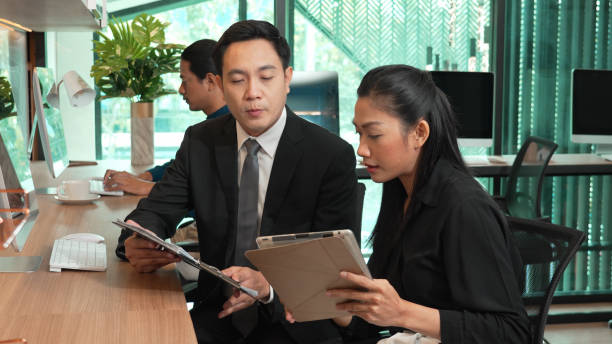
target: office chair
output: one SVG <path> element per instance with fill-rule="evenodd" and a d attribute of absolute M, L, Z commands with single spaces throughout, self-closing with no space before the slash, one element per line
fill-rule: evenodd
<path fill-rule="evenodd" d="M 362 223 L 363 207 L 366 188 L 365 183 L 357 182 L 357 194 L 355 228 L 352 229 L 359 247 L 361 247 L 361 233 Z M 190 302 L 197 300 L 197 281 L 191 281 L 186 279 L 179 273 L 179 277 L 185 294 L 186 300 Z M 189 241 L 187 242 L 177 242 L 176 244 L 182 247 L 189 252 L 199 252 L 199 246 L 198 242 Z"/>
<path fill-rule="evenodd" d="M 533 219 L 527 219 L 508 216 L 507 218 L 514 241 L 520 253 L 522 261 L 522 279 L 520 283 L 523 293 L 523 297 L 532 328 L 532 344 L 548 343 L 543 336 L 549 310 L 555 290 L 566 268 L 575 255 L 579 247 L 586 237 L 585 233 L 574 229 Z M 552 277 L 549 271 L 553 270 Z"/>
<path fill-rule="evenodd" d="M 548 165 L 551 158 L 558 145 L 551 141 L 537 137 L 529 136 L 526 140 L 517 154 L 512 166 L 506 187 L 505 196 L 495 196 L 494 198 L 506 214 L 514 217 L 529 218 L 533 219 L 538 218 L 549 222 L 549 220 L 542 217 L 540 206 L 541 197 L 541 193 L 545 170 Z"/>

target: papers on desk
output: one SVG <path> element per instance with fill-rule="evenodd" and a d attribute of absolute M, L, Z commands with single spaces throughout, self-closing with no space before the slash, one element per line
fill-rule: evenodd
<path fill-rule="evenodd" d="M 118 219 L 112 222 L 112 223 L 122 228 L 130 231 L 145 239 L 157 244 L 158 249 L 164 251 L 168 251 L 178 256 L 186 263 L 200 270 L 205 271 L 231 286 L 240 290 L 250 296 L 256 299 L 258 293 L 254 290 L 243 286 L 238 282 L 222 273 L 218 268 L 204 263 L 190 255 L 190 254 L 181 247 L 163 240 L 152 232 L 140 227 L 132 225 Z"/>

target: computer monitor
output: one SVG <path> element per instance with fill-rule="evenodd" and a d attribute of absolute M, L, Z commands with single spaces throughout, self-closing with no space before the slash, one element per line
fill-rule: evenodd
<path fill-rule="evenodd" d="M 62 117 L 59 110 L 49 105 L 43 96 L 48 94 L 54 82 L 53 73 L 51 69 L 38 67 L 33 70 L 32 79 L 34 102 L 37 120 L 37 125 L 39 132 L 43 153 L 52 178 L 57 178 L 69 164 Z"/>
<path fill-rule="evenodd" d="M 470 146 L 487 147 L 492 146 L 493 141 L 494 93 L 494 75 L 490 72 L 468 72 L 446 71 L 431 71 L 431 75 L 436 85 L 440 89 L 446 94 L 459 122 L 458 140 L 460 146 Z"/>
<path fill-rule="evenodd" d="M 0 120 L 0 190 L 24 190 L 20 191 L 0 192 L 0 209 L 4 209 L 0 214 L 4 220 L 8 220 L 2 228 L 2 247 L 6 248 L 11 242 L 18 251 L 22 250 L 38 213 L 31 172 L 27 152 L 27 140 L 24 136 L 20 120 L 23 116 L 10 116 Z M 27 214 L 21 209 L 30 209 Z M 12 233 L 5 232 L 8 228 Z M 6 226 L 9 222 L 14 225 Z"/>
<path fill-rule="evenodd" d="M 612 153 L 612 102 L 610 88 L 612 84 L 612 70 L 596 70 L 574 69 L 572 73 L 571 103 L 572 119 L 572 142 L 579 143 L 597 144 L 597 153 Z"/>
<path fill-rule="evenodd" d="M 329 71 L 306 72 L 300 71 L 294 71 L 292 80 L 290 84 L 290 92 L 287 97 L 287 104 L 296 114 L 305 119 L 321 126 L 338 135 L 339 133 L 339 106 L 338 83 L 338 73 Z"/>

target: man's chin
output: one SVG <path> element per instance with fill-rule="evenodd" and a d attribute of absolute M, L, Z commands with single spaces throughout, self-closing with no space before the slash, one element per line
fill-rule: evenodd
<path fill-rule="evenodd" d="M 246 132 L 250 135 L 254 136 L 258 136 L 264 132 L 268 129 L 265 126 L 258 123 L 255 123 L 255 121 L 249 121 L 248 125 L 246 126 L 242 124 L 241 125 Z"/>

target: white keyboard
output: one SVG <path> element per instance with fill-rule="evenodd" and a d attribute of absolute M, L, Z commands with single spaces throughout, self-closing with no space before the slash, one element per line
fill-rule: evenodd
<path fill-rule="evenodd" d="M 120 190 L 118 191 L 106 191 L 104 188 L 103 182 L 101 178 L 92 178 L 94 179 L 90 179 L 90 193 L 95 194 L 105 195 L 112 196 L 123 196 L 124 192 Z"/>
<path fill-rule="evenodd" d="M 99 243 L 75 240 L 73 239 L 56 239 L 54 244 L 50 260 L 50 271 L 55 272 L 61 272 L 61 269 L 72 269 L 98 271 L 105 271 L 107 266 L 106 247 L 105 243 Z"/>

